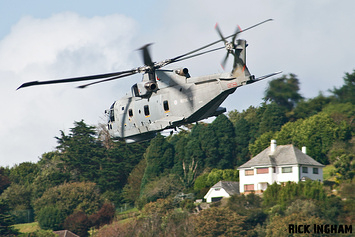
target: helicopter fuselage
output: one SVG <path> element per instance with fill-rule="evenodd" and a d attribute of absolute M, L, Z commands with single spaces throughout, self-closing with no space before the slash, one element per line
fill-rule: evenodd
<path fill-rule="evenodd" d="M 199 121 L 226 112 L 225 108 L 220 107 L 223 101 L 240 86 L 244 85 L 255 77 L 243 74 L 237 77 L 231 73 L 225 73 L 196 77 L 188 77 L 179 75 L 177 70 L 156 70 L 156 81 L 158 89 L 150 93 L 149 96 L 140 96 L 138 92 L 134 89 L 136 85 L 132 87 L 132 96 L 126 96 L 115 102 L 107 112 L 108 120 L 108 131 L 113 138 L 119 139 L 123 139 L 128 143 L 136 142 L 153 138 L 156 133 L 165 129 L 174 128 L 187 124 Z M 142 83 L 149 82 L 148 75 L 144 73 Z"/>

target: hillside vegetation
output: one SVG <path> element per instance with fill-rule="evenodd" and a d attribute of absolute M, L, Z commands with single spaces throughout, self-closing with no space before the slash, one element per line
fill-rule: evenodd
<path fill-rule="evenodd" d="M 255 236 L 288 236 L 284 229 L 290 224 L 353 224 L 355 214 L 354 178 L 355 170 L 354 122 L 355 114 L 355 69 L 352 74 L 345 73 L 343 87 L 330 89 L 327 96 L 321 93 L 315 98 L 304 99 L 299 91 L 299 82 L 295 74 L 289 74 L 270 81 L 261 105 L 257 107 L 252 106 L 243 111 L 232 111 L 225 115 L 220 115 L 210 124 L 200 122 L 183 129 L 179 133 L 165 137 L 159 134 L 152 141 L 135 144 L 128 144 L 111 141 L 104 126 L 91 126 L 82 121 L 77 122 L 67 135 L 63 132 L 56 138 L 58 145 L 54 151 L 44 153 L 37 163 L 26 162 L 10 167 L 0 167 L 0 236 L 17 235 L 17 230 L 12 224 L 38 221 L 40 229 L 30 236 L 45 236 L 52 230 L 68 229 L 81 236 L 89 236 L 89 228 L 98 236 L 232 236 L 240 235 Z M 271 139 L 276 139 L 278 145 L 292 144 L 298 147 L 306 146 L 308 155 L 327 166 L 324 183 L 309 181 L 297 184 L 289 183 L 282 187 L 276 184 L 271 185 L 261 197 L 253 194 L 232 197 L 196 214 L 194 200 L 203 198 L 211 186 L 221 180 L 238 181 L 239 175 L 236 168 L 269 146 Z M 118 215 L 117 210 L 138 207 L 135 211 Z"/>

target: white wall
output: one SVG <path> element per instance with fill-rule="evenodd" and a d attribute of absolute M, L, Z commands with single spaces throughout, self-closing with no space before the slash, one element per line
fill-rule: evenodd
<path fill-rule="evenodd" d="M 208 203 L 212 202 L 212 198 L 217 197 L 230 197 L 230 195 L 222 188 L 216 190 L 215 188 L 211 188 L 207 194 L 206 194 L 204 198 L 205 198 Z"/>
<path fill-rule="evenodd" d="M 269 173 L 265 174 L 256 174 L 258 167 L 248 168 L 254 170 L 254 175 L 245 176 L 245 168 L 239 169 L 240 185 L 240 193 L 245 193 L 244 185 L 249 184 L 254 184 L 254 190 L 258 190 L 261 185 L 257 185 L 260 183 L 264 183 L 266 182 L 270 184 L 270 185 L 276 182 L 279 184 L 285 182 L 291 181 L 292 182 L 299 182 L 302 177 L 306 176 L 313 180 L 319 180 L 323 181 L 323 169 L 320 167 L 318 167 L 319 174 L 313 174 L 313 167 L 309 166 L 308 169 L 308 173 L 302 173 L 302 167 L 298 167 L 298 165 L 290 165 L 286 166 L 280 166 L 276 167 L 276 173 L 273 173 L 273 168 L 269 166 Z M 282 167 L 292 167 L 292 173 L 282 173 Z"/>

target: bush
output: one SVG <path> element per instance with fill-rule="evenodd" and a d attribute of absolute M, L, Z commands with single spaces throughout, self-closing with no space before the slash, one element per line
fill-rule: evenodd
<path fill-rule="evenodd" d="M 88 231 L 91 225 L 88 217 L 84 212 L 80 211 L 75 211 L 75 212 L 67 217 L 63 225 L 64 229 L 65 229 L 69 230 L 78 235 L 82 237 L 86 237 L 89 236 Z"/>
<path fill-rule="evenodd" d="M 96 226 L 94 227 L 99 228 L 102 226 L 106 224 L 110 224 L 112 221 L 115 215 L 115 208 L 113 204 L 109 203 L 105 203 L 97 213 L 91 215 L 89 218 L 90 221 L 92 226 Z"/>
<path fill-rule="evenodd" d="M 65 218 L 65 214 L 56 207 L 52 206 L 47 206 L 40 209 L 40 210 L 37 215 L 37 219 L 40 227 L 45 230 L 58 230 L 62 229 L 62 224 Z"/>

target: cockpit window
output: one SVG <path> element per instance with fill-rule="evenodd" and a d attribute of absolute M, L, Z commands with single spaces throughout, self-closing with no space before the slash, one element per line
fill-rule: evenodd
<path fill-rule="evenodd" d="M 115 120 L 114 111 L 114 107 L 115 103 L 113 103 L 110 108 L 109 115 L 109 121 L 114 122 Z"/>

